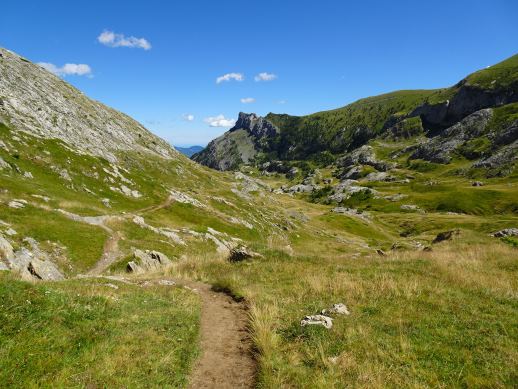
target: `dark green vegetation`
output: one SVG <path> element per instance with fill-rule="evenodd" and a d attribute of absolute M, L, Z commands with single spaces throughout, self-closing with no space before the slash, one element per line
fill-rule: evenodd
<path fill-rule="evenodd" d="M 108 280 L 87 279 L 40 285 L 34 285 L 15 280 L 0 272 L 0 381 L 4 387 L 16 388 L 39 387 L 169 387 L 173 388 L 186 386 L 191 364 L 198 354 L 196 343 L 198 334 L 199 304 L 195 295 L 182 289 L 160 286 L 141 287 Z"/>

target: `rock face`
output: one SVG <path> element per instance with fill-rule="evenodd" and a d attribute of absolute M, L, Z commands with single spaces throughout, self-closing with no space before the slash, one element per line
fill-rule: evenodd
<path fill-rule="evenodd" d="M 407 116 L 412 117 L 419 116 L 421 119 L 425 128 L 440 129 L 448 128 L 470 114 L 477 111 L 485 108 L 499 106 L 518 101 L 518 82 L 515 82 L 506 88 L 487 89 L 476 86 L 470 85 L 468 81 L 465 79 L 456 85 L 457 90 L 452 99 L 441 103 L 431 105 L 426 103 L 418 107 Z"/>
<path fill-rule="evenodd" d="M 253 113 L 249 114 L 240 112 L 238 118 L 234 127 L 218 138 L 211 141 L 205 149 L 200 152 L 193 155 L 192 159 L 202 164 L 218 170 L 236 170 L 241 164 L 249 164 L 257 154 L 268 142 L 272 138 L 278 133 L 278 129 L 268 120 Z"/>
<path fill-rule="evenodd" d="M 134 151 L 154 154 L 166 158 L 176 157 L 178 154 L 168 143 L 152 134 L 140 124 L 126 115 L 90 99 L 61 79 L 38 65 L 32 63 L 10 51 L 0 48 L 0 118 L 13 129 L 26 132 L 39 137 L 60 139 L 81 152 L 104 157 L 113 162 L 118 152 Z"/>
<path fill-rule="evenodd" d="M 422 159 L 438 163 L 449 163 L 452 158 L 452 152 L 467 141 L 474 138 L 482 135 L 488 123 L 492 116 L 492 109 L 485 109 L 475 112 L 454 125 L 446 129 L 428 141 L 420 145 L 417 149 L 410 157 L 414 159 Z"/>

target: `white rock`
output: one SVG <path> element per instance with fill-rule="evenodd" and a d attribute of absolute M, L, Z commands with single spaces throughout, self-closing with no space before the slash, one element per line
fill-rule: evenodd
<path fill-rule="evenodd" d="M 351 313 L 350 312 L 344 303 L 339 303 L 335 304 L 330 308 L 328 309 L 323 309 L 321 313 L 324 315 L 333 314 L 344 315 L 348 315 Z"/>
<path fill-rule="evenodd" d="M 13 200 L 9 202 L 8 205 L 10 208 L 19 209 L 24 208 L 26 203 L 24 203 L 18 200 Z"/>
<path fill-rule="evenodd" d="M 332 328 L 332 318 L 329 317 L 324 315 L 308 315 L 310 316 L 305 316 L 301 321 L 300 325 L 303 327 L 310 325 L 319 325 L 324 327 L 328 329 Z"/>

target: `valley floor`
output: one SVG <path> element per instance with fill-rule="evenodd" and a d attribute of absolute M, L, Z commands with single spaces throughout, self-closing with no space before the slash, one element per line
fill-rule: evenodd
<path fill-rule="evenodd" d="M 350 198 L 343 206 L 360 210 L 352 214 L 332 212 L 333 205 L 312 203 L 299 196 L 273 193 L 263 180 L 275 188 L 277 177 L 258 179 L 242 174 L 216 173 L 184 159 L 166 160 L 124 155 L 124 168 L 94 157 L 73 153 L 58 142 L 32 138 L 0 126 L 2 137 L 9 149 L 0 149 L 0 155 L 7 165 L 0 173 L 0 235 L 3 239 L 1 264 L 8 264 L 4 255 L 17 258 L 36 251 L 58 267 L 65 281 L 37 281 L 31 266 L 23 269 L 32 282 L 15 280 L 15 270 L 0 272 L 0 384 L 10 387 L 166 387 L 207 386 L 198 380 L 213 377 L 219 387 L 221 377 L 264 388 L 295 387 L 514 387 L 518 381 L 518 263 L 517 239 L 498 239 L 489 234 L 501 229 L 518 226 L 517 205 L 517 177 L 487 179 L 483 187 L 473 187 L 469 179 L 444 172 L 442 166 L 432 173 L 415 172 L 412 183 L 367 183 L 381 195 L 377 198 Z M 303 316 L 316 314 L 336 303 L 345 303 L 352 314 L 334 317 L 332 328 L 300 326 Z M 232 296 L 247 307 L 248 323 L 240 305 L 201 286 L 198 292 L 158 282 L 167 279 L 200 281 Z M 128 274 L 126 269 L 153 255 L 170 262 L 142 273 Z M 205 334 L 224 328 L 233 330 L 222 335 L 235 346 L 227 350 Z M 244 261 L 229 261 L 230 248 L 245 246 L 254 255 Z M 450 240 L 431 244 L 437 233 L 454 230 Z M 249 359 L 247 334 L 251 340 L 256 363 Z M 231 364 L 245 376 L 233 376 L 225 368 Z M 120 189 L 127 185 L 142 196 Z M 405 195 L 404 200 L 386 200 L 397 195 Z M 400 207 L 407 204 L 418 206 L 407 211 Z"/>

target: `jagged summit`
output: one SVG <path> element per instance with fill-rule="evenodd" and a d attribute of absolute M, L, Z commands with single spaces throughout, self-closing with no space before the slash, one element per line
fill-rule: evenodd
<path fill-rule="evenodd" d="M 103 157 L 111 161 L 115 161 L 119 152 L 132 151 L 155 154 L 165 158 L 175 157 L 179 154 L 165 141 L 154 135 L 139 123 L 126 115 L 89 98 L 66 82 L 43 68 L 8 50 L 0 47 L 0 119 L 13 129 L 26 132 L 39 137 L 60 139 L 72 147 L 84 153 Z"/>
<path fill-rule="evenodd" d="M 267 119 L 252 113 L 248 114 L 240 111 L 235 126 L 220 137 L 210 142 L 206 148 L 200 152 L 193 155 L 192 159 L 207 166 L 220 170 L 231 170 L 236 168 L 243 163 L 250 163 L 255 157 L 259 150 L 266 148 L 269 142 L 279 134 L 279 129 Z"/>

